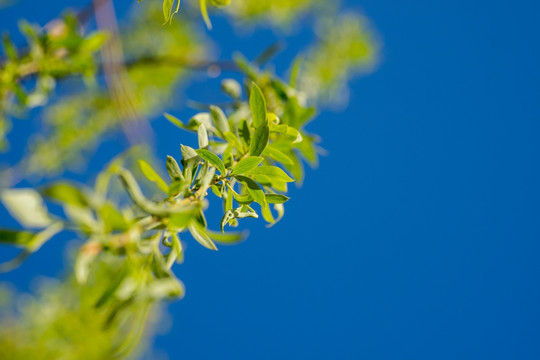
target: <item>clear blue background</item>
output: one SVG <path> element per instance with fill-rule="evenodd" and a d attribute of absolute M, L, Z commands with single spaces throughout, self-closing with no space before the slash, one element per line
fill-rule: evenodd
<path fill-rule="evenodd" d="M 400 1 L 364 0 L 345 2 L 346 7 L 364 11 L 378 31 L 384 46 L 378 71 L 352 82 L 351 104 L 343 113 L 324 113 L 309 129 L 323 135 L 323 146 L 330 151 L 316 171 L 308 170 L 304 188 L 293 191 L 284 221 L 268 231 L 261 222 L 251 221 L 249 241 L 214 253 L 190 243 L 184 264 L 175 269 L 187 288 L 186 298 L 169 306 L 174 321 L 169 333 L 156 339 L 156 347 L 166 350 L 172 359 L 540 359 L 540 242 L 539 138 L 540 134 L 540 51 L 537 1 Z M 34 274 L 59 274 L 62 244 L 52 243 L 20 269 L 0 278 L 26 288 Z M 224 58 L 236 47 L 246 49 L 249 56 L 257 53 L 274 38 L 267 29 L 234 41 L 229 25 L 218 19 L 210 36 L 221 43 Z M 12 26 L 17 15 L 42 23 L 56 14 L 67 1 L 38 2 L 21 0 L 19 6 L 0 12 L 0 23 Z M 162 121 L 154 125 L 162 139 L 158 145 L 158 154 L 178 153 L 177 144 L 190 138 Z M 291 40 L 279 63 L 284 65 L 309 35 L 308 28 Z M 200 80 L 192 97 L 204 101 L 202 88 L 211 88 Z M 131 2 L 123 1 L 116 5 L 121 9 Z"/>

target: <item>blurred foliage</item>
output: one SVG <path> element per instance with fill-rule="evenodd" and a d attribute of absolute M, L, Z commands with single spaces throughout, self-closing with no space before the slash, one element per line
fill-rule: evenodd
<path fill-rule="evenodd" d="M 301 56 L 302 63 L 298 81 L 298 87 L 307 94 L 308 98 L 313 98 L 325 102 L 348 102 L 348 90 L 347 81 L 356 73 L 369 71 L 376 63 L 379 50 L 365 19 L 355 14 L 346 14 L 335 17 L 324 17 L 320 19 L 315 31 L 319 40 Z"/>
<path fill-rule="evenodd" d="M 62 19 L 54 21 L 44 28 L 20 20 L 19 26 L 20 30 L 27 40 L 27 47 L 23 49 L 17 49 L 7 34 L 3 35 L 3 51 L 5 58 L 0 64 L 0 150 L 7 147 L 5 136 L 11 126 L 7 118 L 11 115 L 21 115 L 25 110 L 46 104 L 49 94 L 55 87 L 57 79 L 75 75 L 82 75 L 86 81 L 91 81 L 96 71 L 96 67 L 93 54 L 99 49 L 106 39 L 105 34 L 100 32 L 91 33 L 85 36 L 78 31 L 76 16 L 67 15 Z M 20 81 L 30 76 L 35 77 L 32 89 L 26 89 Z"/>
<path fill-rule="evenodd" d="M 320 107 L 336 101 L 345 102 L 349 77 L 373 67 L 379 50 L 363 18 L 353 14 L 337 15 L 337 5 L 315 0 L 279 1 L 226 0 L 192 1 L 210 29 L 210 16 L 227 13 L 235 24 L 270 24 L 273 28 L 288 29 L 304 14 L 312 13 L 317 37 L 305 52 L 299 52 L 286 81 L 276 74 L 272 65 L 262 66 L 272 55 L 273 47 L 252 62 L 238 53 L 232 61 L 209 60 L 213 44 L 196 28 L 201 19 L 188 8 L 182 9 L 179 1 L 165 0 L 160 8 L 148 0 L 115 33 L 114 26 L 87 34 L 72 14 L 43 27 L 22 25 L 29 46 L 18 48 L 6 37 L 0 71 L 0 92 L 1 110 L 0 127 L 7 133 L 10 118 L 47 103 L 57 83 L 62 82 L 53 104 L 44 107 L 42 128 L 31 138 L 27 157 L 14 167 L 23 179 L 35 174 L 57 178 L 43 186 L 22 188 L 11 185 L 0 190 L 0 201 L 22 229 L 0 229 L 0 243 L 22 249 L 18 256 L 0 266 L 0 271 L 12 270 L 59 233 L 75 234 L 81 243 L 73 260 L 72 275 L 62 282 L 48 282 L 36 296 L 16 295 L 15 308 L 5 312 L 0 331 L 0 348 L 7 359 L 108 359 L 137 354 L 151 334 L 149 320 L 156 318 L 156 308 L 165 300 L 181 298 L 185 288 L 172 269 L 174 264 L 183 262 L 185 241 L 195 241 L 213 251 L 220 244 L 234 244 L 245 239 L 242 232 L 224 232 L 244 219 L 261 217 L 271 227 L 284 216 L 290 183 L 302 184 L 305 163 L 316 166 L 320 152 L 318 136 L 307 131 L 305 126 L 317 116 Z M 181 145 L 178 154 L 168 155 L 162 167 L 131 146 L 104 166 L 91 187 L 59 177 L 68 166 L 88 164 L 89 150 L 120 128 L 129 140 L 153 141 L 145 120 L 161 114 L 179 99 L 178 86 L 188 86 L 190 70 L 219 71 L 224 66 L 238 74 L 235 78 L 222 79 L 222 90 L 229 100 L 221 105 L 205 105 L 186 122 L 168 113 L 164 117 L 182 130 L 197 133 L 198 144 Z M 210 205 L 221 202 L 223 217 L 218 223 L 207 223 L 206 212 Z M 95 58 L 95 51 L 101 50 L 101 59 Z"/>
<path fill-rule="evenodd" d="M 1 296 L 7 298 L 0 310 L 2 325 L 0 329 L 0 346 L 2 358 L 11 360 L 44 359 L 74 359 L 95 360 L 120 358 L 131 352 L 133 356 L 143 351 L 160 312 L 157 308 L 151 308 L 153 303 L 144 298 L 134 299 L 129 303 L 119 301 L 102 304 L 101 298 L 107 293 L 110 275 L 123 271 L 117 257 L 102 257 L 100 262 L 93 265 L 93 276 L 89 281 L 82 285 L 73 278 L 63 282 L 46 279 L 41 280 L 36 295 L 23 294 L 17 295 L 11 294 L 8 288 L 0 289 Z M 145 337 L 144 324 L 148 324 Z"/>
<path fill-rule="evenodd" d="M 160 22 L 161 13 L 154 6 L 147 9 L 139 9 L 132 16 L 132 20 L 122 27 L 120 34 L 126 60 L 126 76 L 134 99 L 128 106 L 134 109 L 125 109 L 128 105 L 115 102 L 108 89 L 101 86 L 94 86 L 90 91 L 83 89 L 77 94 L 60 98 L 56 103 L 46 109 L 44 116 L 44 130 L 32 142 L 27 161 L 28 171 L 37 174 L 52 174 L 61 172 L 66 166 L 80 163 L 82 157 L 88 153 L 108 131 L 114 130 L 123 122 L 138 122 L 137 118 L 129 117 L 130 110 L 135 111 L 140 118 L 150 118 L 158 115 L 174 96 L 176 88 L 187 75 L 185 65 L 206 58 L 211 44 L 200 34 L 195 31 L 189 21 L 176 21 L 164 27 Z M 139 129 L 140 123 L 132 125 L 136 131 L 143 131 Z"/>

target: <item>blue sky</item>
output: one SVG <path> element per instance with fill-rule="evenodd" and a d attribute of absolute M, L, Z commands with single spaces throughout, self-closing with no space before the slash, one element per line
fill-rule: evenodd
<path fill-rule="evenodd" d="M 251 238 L 238 246 L 222 248 L 217 254 L 190 243 L 184 264 L 176 269 L 187 288 L 186 298 L 168 306 L 173 322 L 168 333 L 158 337 L 155 345 L 176 359 L 540 359 L 540 287 L 539 283 L 540 223 L 540 173 L 538 164 L 540 127 L 540 61 L 538 13 L 540 6 L 536 1 L 361 1 L 345 1 L 345 7 L 364 11 L 380 35 L 384 47 L 378 70 L 351 83 L 351 105 L 343 112 L 325 112 L 309 128 L 323 137 L 323 146 L 329 151 L 317 170 L 308 170 L 304 187 L 293 190 L 284 220 L 269 230 L 259 221 L 250 222 Z M 61 247 L 50 244 L 22 268 L 0 278 L 26 288 L 35 272 L 53 276 L 60 271 Z M 239 44 L 257 54 L 259 45 L 275 36 L 265 29 L 236 40 L 230 37 L 230 27 L 218 19 L 210 36 L 221 43 L 225 56 Z M 184 133 L 174 131 L 165 121 L 153 125 L 162 137 L 157 150 L 161 156 L 175 151 Z M 53 1 L 25 14 L 29 19 L 42 22 L 56 14 L 65 2 Z M 284 58 L 305 40 L 301 32 L 288 45 Z M 29 1 L 22 0 L 11 12 L 23 15 L 20 5 Z"/>

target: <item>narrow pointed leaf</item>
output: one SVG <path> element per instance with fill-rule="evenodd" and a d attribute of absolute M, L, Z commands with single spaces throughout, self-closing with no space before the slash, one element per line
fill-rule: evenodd
<path fill-rule="evenodd" d="M 268 143 L 269 135 L 269 127 L 265 125 L 260 127 L 255 130 L 253 135 L 251 139 L 250 148 L 250 155 L 254 156 L 258 156 L 262 154 Z"/>
<path fill-rule="evenodd" d="M 245 184 L 249 193 L 254 199 L 256 202 L 262 206 L 264 206 L 267 204 L 265 195 L 263 191 L 257 183 L 251 179 L 247 177 L 243 176 L 236 176 L 236 180 L 237 179 Z"/>
<path fill-rule="evenodd" d="M 280 168 L 275 166 L 266 166 L 264 165 L 253 169 L 246 174 L 253 175 L 265 175 L 271 179 L 275 179 L 287 182 L 291 182 L 295 181 Z"/>
<path fill-rule="evenodd" d="M 224 164 L 222 160 L 215 154 L 208 150 L 204 149 L 199 149 L 195 151 L 199 156 L 209 163 L 214 166 L 220 171 L 222 175 L 226 175 L 226 169 Z"/>
<path fill-rule="evenodd" d="M 259 165 L 263 160 L 263 158 L 258 156 L 250 156 L 241 160 L 234 166 L 232 171 L 230 175 L 232 176 L 235 175 L 241 175 L 251 170 Z"/>
<path fill-rule="evenodd" d="M 145 161 L 141 159 L 138 161 L 141 169 L 141 170 L 147 179 L 156 184 L 163 192 L 168 193 L 169 187 L 165 182 L 149 164 Z"/>
<path fill-rule="evenodd" d="M 252 115 L 253 123 L 253 127 L 258 128 L 267 125 L 267 118 L 266 105 L 265 101 L 264 96 L 260 88 L 254 83 L 252 84 L 251 92 L 249 102 Z"/>

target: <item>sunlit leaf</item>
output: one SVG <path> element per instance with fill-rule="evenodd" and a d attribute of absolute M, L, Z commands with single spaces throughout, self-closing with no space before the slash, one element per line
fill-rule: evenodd
<path fill-rule="evenodd" d="M 263 160 L 263 158 L 258 156 L 250 156 L 241 160 L 234 166 L 230 175 L 231 176 L 237 175 L 241 175 L 251 170 L 259 165 Z"/>
<path fill-rule="evenodd" d="M 141 170 L 147 179 L 156 184 L 163 192 L 168 193 L 169 186 L 166 183 L 149 164 L 145 161 L 141 159 L 140 158 L 138 162 Z"/>
<path fill-rule="evenodd" d="M 225 165 L 224 165 L 222 160 L 215 154 L 208 150 L 204 149 L 199 149 L 195 151 L 200 157 L 207 161 L 218 169 L 222 175 L 226 175 L 226 170 Z"/>

